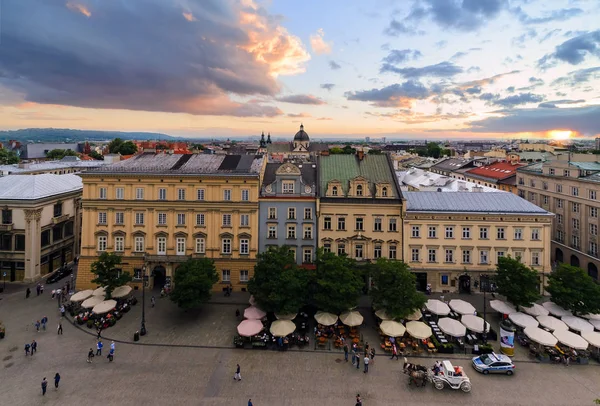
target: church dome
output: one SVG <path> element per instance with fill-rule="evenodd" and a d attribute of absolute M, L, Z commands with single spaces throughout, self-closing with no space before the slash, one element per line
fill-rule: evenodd
<path fill-rule="evenodd" d="M 307 133 L 304 131 L 304 127 L 302 124 L 300 127 L 300 130 L 296 133 L 294 137 L 294 141 L 309 141 L 309 137 Z"/>

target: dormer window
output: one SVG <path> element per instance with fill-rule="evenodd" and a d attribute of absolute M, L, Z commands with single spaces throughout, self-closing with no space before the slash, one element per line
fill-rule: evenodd
<path fill-rule="evenodd" d="M 332 189 L 332 196 L 338 196 L 338 188 L 337 186 L 333 186 Z"/>
<path fill-rule="evenodd" d="M 383 187 L 382 190 L 382 197 L 386 197 L 388 196 L 388 192 L 387 187 Z"/>
<path fill-rule="evenodd" d="M 283 193 L 286 194 L 293 194 L 294 192 L 294 182 L 292 181 L 285 181 L 283 182 L 282 183 L 283 189 Z"/>
<path fill-rule="evenodd" d="M 356 190 L 356 195 L 359 196 L 363 196 L 363 186 L 361 185 L 357 185 Z"/>

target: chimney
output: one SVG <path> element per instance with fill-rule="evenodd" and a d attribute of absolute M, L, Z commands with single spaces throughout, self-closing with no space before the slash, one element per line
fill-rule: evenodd
<path fill-rule="evenodd" d="M 364 159 L 364 151 L 360 150 L 358 151 L 357 152 L 357 156 L 360 162 L 361 161 Z"/>

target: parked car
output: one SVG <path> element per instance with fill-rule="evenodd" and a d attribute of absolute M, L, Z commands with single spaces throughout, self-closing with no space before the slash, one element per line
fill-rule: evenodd
<path fill-rule="evenodd" d="M 47 284 L 51 284 L 57 282 L 62 279 L 72 274 L 72 272 L 73 272 L 71 268 L 67 266 L 68 267 L 62 267 L 60 268 L 51 275 L 48 278 L 46 282 Z"/>
<path fill-rule="evenodd" d="M 514 374 L 515 366 L 510 358 L 506 355 L 493 353 L 489 353 L 476 357 L 472 358 L 472 364 L 475 370 L 486 375 L 490 373 L 502 373 L 510 376 Z"/>

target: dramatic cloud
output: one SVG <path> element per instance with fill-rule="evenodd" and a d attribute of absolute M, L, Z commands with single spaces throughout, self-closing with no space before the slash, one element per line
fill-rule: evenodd
<path fill-rule="evenodd" d="M 44 104 L 67 105 L 81 107 L 191 113 L 201 115 L 272 116 L 283 114 L 278 108 L 254 102 L 241 103 L 230 99 L 230 94 L 243 96 L 260 95 L 273 96 L 280 91 L 275 76 L 304 72 L 304 64 L 310 57 L 299 39 L 291 35 L 269 14 L 250 0 L 236 1 L 207 0 L 199 2 L 187 2 L 184 10 L 178 2 L 143 0 L 132 2 L 97 1 L 89 9 L 75 2 L 32 0 L 25 2 L 17 1 L 3 4 L 2 42 L 0 64 L 0 85 L 19 93 L 28 101 Z"/>
<path fill-rule="evenodd" d="M 310 36 L 310 43 L 313 51 L 317 54 L 327 54 L 331 53 L 333 44 L 330 42 L 326 42 L 324 39 L 325 34 L 323 28 L 318 29 L 316 33 Z"/>
<path fill-rule="evenodd" d="M 566 62 L 572 65 L 577 65 L 583 62 L 588 55 L 600 58 L 600 29 L 592 32 L 582 34 L 568 40 L 559 45 L 555 48 L 555 52 L 546 55 L 538 61 L 538 66 L 541 68 L 547 68 L 556 65 L 557 61 L 561 61 Z"/>
<path fill-rule="evenodd" d="M 325 89 L 329 91 L 331 91 L 335 86 L 335 84 L 330 83 L 320 84 L 320 88 Z"/>
<path fill-rule="evenodd" d="M 401 50 L 392 50 L 382 61 L 389 64 L 398 64 L 403 63 L 407 61 L 414 60 L 422 57 L 422 53 L 418 50 L 406 49 Z"/>
<path fill-rule="evenodd" d="M 434 77 L 452 77 L 463 72 L 463 68 L 453 64 L 454 63 L 445 61 L 434 65 L 431 65 L 418 68 L 412 67 L 402 68 L 398 68 L 388 63 L 384 63 L 380 68 L 380 72 L 391 72 L 399 74 L 407 78 Z"/>
<path fill-rule="evenodd" d="M 487 104 L 494 105 L 509 108 L 529 103 L 538 103 L 544 100 L 543 96 L 530 93 L 524 93 L 513 95 L 506 97 L 502 98 L 496 94 L 485 93 L 480 96 L 480 99 L 489 103 Z"/>
<path fill-rule="evenodd" d="M 581 99 L 577 100 L 563 99 L 562 100 L 558 100 L 550 101 L 544 103 L 540 103 L 537 108 L 558 108 L 559 105 L 565 105 L 580 104 L 585 102 L 585 100 Z"/>
<path fill-rule="evenodd" d="M 423 0 L 416 3 L 408 18 L 412 20 L 421 20 L 426 17 L 430 17 L 435 22 L 443 28 L 447 28 L 456 29 L 462 31 L 472 31 L 478 29 L 488 21 L 495 18 L 506 5 L 506 0 Z"/>
<path fill-rule="evenodd" d="M 400 84 L 395 84 L 380 89 L 374 88 L 370 90 L 347 92 L 344 95 L 348 100 L 372 102 L 372 105 L 379 107 L 401 107 L 406 108 L 411 106 L 413 101 L 425 99 L 431 96 L 430 91 L 424 85 L 417 81 L 410 80 Z"/>
<path fill-rule="evenodd" d="M 511 10 L 518 18 L 521 23 L 526 24 L 544 24 L 550 22 L 557 21 L 561 21 L 561 22 L 580 15 L 583 14 L 583 10 L 578 8 L 570 8 L 566 9 L 554 10 L 549 13 L 543 17 L 531 17 L 520 8 L 522 7 L 516 7 L 515 9 Z"/>
<path fill-rule="evenodd" d="M 276 100 L 282 102 L 295 104 L 318 105 L 327 104 L 322 100 L 316 96 L 305 94 L 294 95 L 284 96 L 276 98 Z"/>
<path fill-rule="evenodd" d="M 332 60 L 333 61 L 329 61 L 329 66 L 332 70 L 336 70 L 341 69 L 341 65 Z"/>

